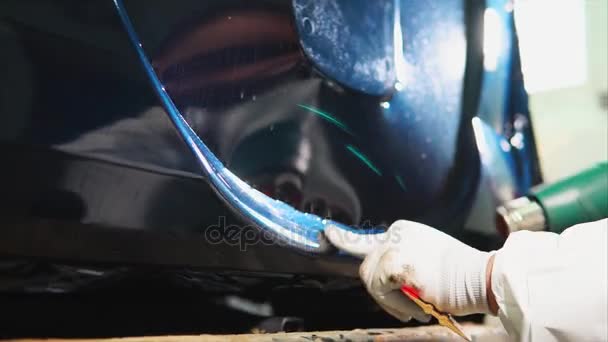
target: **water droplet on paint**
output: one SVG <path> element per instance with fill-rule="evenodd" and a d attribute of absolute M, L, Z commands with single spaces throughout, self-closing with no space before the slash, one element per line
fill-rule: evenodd
<path fill-rule="evenodd" d="M 315 28 L 314 24 L 310 18 L 306 17 L 305 16 L 302 20 L 303 31 L 307 34 L 312 34 L 315 32 Z"/>

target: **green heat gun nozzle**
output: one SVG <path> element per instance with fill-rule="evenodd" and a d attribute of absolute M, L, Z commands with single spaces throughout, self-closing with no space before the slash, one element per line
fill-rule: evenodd
<path fill-rule="evenodd" d="M 497 209 L 496 224 L 500 233 L 506 236 L 512 232 L 523 230 L 548 231 L 559 233 L 571 226 L 580 223 L 593 221 L 608 217 L 608 162 L 603 162 L 579 173 L 551 184 L 546 184 L 533 188 L 527 196 L 521 197 L 508 202 Z"/>

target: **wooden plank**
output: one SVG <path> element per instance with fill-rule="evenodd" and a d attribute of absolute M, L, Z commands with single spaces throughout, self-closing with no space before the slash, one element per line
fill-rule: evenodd
<path fill-rule="evenodd" d="M 330 331 L 263 334 L 219 335 L 171 336 L 135 337 L 100 339 L 31 339 L 5 340 L 1 342 L 127 342 L 393 342 L 448 341 L 461 342 L 463 339 L 442 326 L 425 326 L 421 327 L 396 329 L 360 329 L 349 331 Z M 501 328 L 470 324 L 462 327 L 476 342 L 511 341 Z"/>

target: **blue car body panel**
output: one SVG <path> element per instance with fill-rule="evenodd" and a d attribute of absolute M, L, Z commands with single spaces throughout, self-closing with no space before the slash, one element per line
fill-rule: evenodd
<path fill-rule="evenodd" d="M 357 229 L 385 227 L 399 218 L 424 222 L 482 249 L 492 249 L 501 243 L 493 225 L 494 206 L 520 195 L 541 179 L 522 77 L 510 1 L 343 1 L 126 1 L 123 9 L 142 45 L 133 45 L 113 1 L 3 1 L 0 5 L 0 149 L 3 157 L 0 181 L 4 193 L 1 210 L 7 222 L 0 229 L 0 254 L 13 258 L 33 258 L 126 268 L 141 264 L 212 272 L 228 270 L 255 275 L 279 274 L 355 276 L 357 261 L 337 255 L 313 255 L 298 242 L 274 243 L 285 233 L 267 232 L 245 213 L 228 206 L 203 174 L 196 158 L 175 131 L 167 115 L 167 102 L 159 94 L 142 64 L 142 56 L 147 56 L 159 83 L 193 131 L 225 167 L 246 185 L 295 209 Z M 483 53 L 483 19 L 498 36 L 494 54 Z M 303 234 L 315 241 L 318 226 Z"/>

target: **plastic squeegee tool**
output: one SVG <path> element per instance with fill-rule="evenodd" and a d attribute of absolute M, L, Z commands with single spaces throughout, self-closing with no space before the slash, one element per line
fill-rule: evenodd
<path fill-rule="evenodd" d="M 456 334 L 460 336 L 467 341 L 472 341 L 470 337 L 466 334 L 464 332 L 458 323 L 454 320 L 452 316 L 446 313 L 444 313 L 438 310 L 430 303 L 425 302 L 421 299 L 417 290 L 412 287 L 405 285 L 401 287 L 401 290 L 404 294 L 421 308 L 425 314 L 430 315 L 437 319 L 438 323 L 442 326 L 446 327 Z"/>

